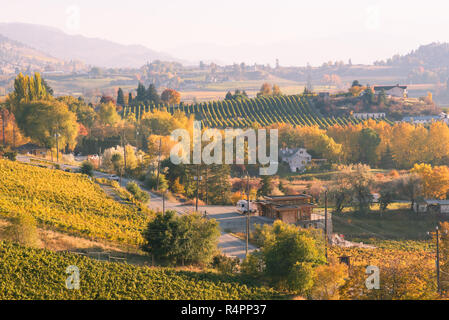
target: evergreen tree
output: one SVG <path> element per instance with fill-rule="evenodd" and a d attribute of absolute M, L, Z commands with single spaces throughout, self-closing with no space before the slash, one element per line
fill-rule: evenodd
<path fill-rule="evenodd" d="M 133 97 L 132 92 L 129 92 L 128 97 L 128 105 L 131 105 L 133 101 Z"/>
<path fill-rule="evenodd" d="M 267 196 L 273 193 L 273 177 L 269 175 L 264 175 L 266 176 L 262 176 L 261 184 L 262 184 L 259 190 L 258 191 L 258 197 L 263 196 Z"/>
<path fill-rule="evenodd" d="M 123 91 L 120 87 L 118 90 L 117 99 L 117 105 L 124 106 L 125 104 L 125 100 Z"/>
<path fill-rule="evenodd" d="M 136 100 L 138 102 L 144 102 L 146 99 L 146 91 L 144 85 L 141 83 L 140 82 L 137 89 L 137 93 Z"/>
<path fill-rule="evenodd" d="M 158 104 L 160 103 L 160 97 L 154 84 L 150 84 L 147 91 L 146 92 L 146 100 L 157 105 Z"/>
<path fill-rule="evenodd" d="M 380 167 L 384 169 L 392 169 L 396 166 L 394 166 L 394 161 L 392 152 L 390 146 L 388 145 L 385 151 L 382 155 L 380 162 Z"/>

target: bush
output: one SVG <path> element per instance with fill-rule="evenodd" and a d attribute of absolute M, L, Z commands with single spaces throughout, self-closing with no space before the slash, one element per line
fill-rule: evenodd
<path fill-rule="evenodd" d="M 218 239 L 220 235 L 218 224 L 215 220 L 209 220 L 198 214 L 190 214 L 179 216 L 173 211 L 168 211 L 165 213 L 158 213 L 155 219 L 151 220 L 143 234 L 146 242 L 142 249 L 153 255 L 157 260 L 166 262 L 173 265 L 180 264 L 209 264 L 217 250 Z"/>
<path fill-rule="evenodd" d="M 147 203 L 149 201 L 150 197 L 148 193 L 142 190 L 141 189 L 135 182 L 129 182 L 126 187 L 127 190 L 133 195 L 135 199 L 143 203 Z"/>
<path fill-rule="evenodd" d="M 3 157 L 11 161 L 16 161 L 17 153 L 18 152 L 11 151 L 9 152 L 7 152 L 3 153 Z"/>
<path fill-rule="evenodd" d="M 164 174 L 160 173 L 159 178 L 159 188 L 157 188 L 157 175 L 155 174 L 150 174 L 146 177 L 144 182 L 145 186 L 149 189 L 154 190 L 158 189 L 158 191 L 164 191 L 168 189 L 168 182 Z"/>
<path fill-rule="evenodd" d="M 29 214 L 19 214 L 17 217 L 13 218 L 11 224 L 5 228 L 5 234 L 8 240 L 19 243 L 26 246 L 35 247 L 39 246 L 39 237 L 37 229 L 36 220 Z"/>
<path fill-rule="evenodd" d="M 224 255 L 221 254 L 214 256 L 211 266 L 219 271 L 219 272 L 227 274 L 232 274 L 237 272 L 239 268 L 240 261 L 239 258 L 235 257 L 228 257 Z"/>
<path fill-rule="evenodd" d="M 93 165 L 92 163 L 88 161 L 84 161 L 81 166 L 80 171 L 80 172 L 89 176 L 93 176 Z"/>

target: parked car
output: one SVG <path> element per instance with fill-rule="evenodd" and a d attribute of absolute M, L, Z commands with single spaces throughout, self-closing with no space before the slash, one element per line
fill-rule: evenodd
<path fill-rule="evenodd" d="M 111 175 L 110 174 L 109 179 L 115 181 L 120 181 L 120 177 L 119 177 L 116 175 Z"/>

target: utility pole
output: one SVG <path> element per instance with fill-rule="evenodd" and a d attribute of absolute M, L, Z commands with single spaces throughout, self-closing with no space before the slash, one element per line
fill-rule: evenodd
<path fill-rule="evenodd" d="M 59 134 L 57 133 L 55 133 L 56 143 L 57 158 L 57 162 L 59 162 L 59 145 L 58 140 Z"/>
<path fill-rule="evenodd" d="M 249 174 L 247 170 L 247 201 L 246 220 L 246 258 L 248 255 L 249 237 L 249 225 L 250 225 L 249 221 L 250 215 L 249 217 L 250 211 L 250 200 L 249 181 Z"/>
<path fill-rule="evenodd" d="M 126 172 L 127 161 L 126 160 L 126 139 L 124 135 L 125 133 L 123 129 L 122 134 L 122 145 L 124 152 L 124 171 Z"/>
<path fill-rule="evenodd" d="M 160 190 L 159 189 L 159 182 L 160 170 L 161 154 L 161 139 L 160 137 L 159 146 L 158 158 L 157 175 L 157 180 L 156 191 Z"/>
<path fill-rule="evenodd" d="M 162 195 L 163 205 L 163 214 L 165 214 L 165 190 Z"/>
<path fill-rule="evenodd" d="M 328 255 L 328 211 L 327 194 L 327 188 L 325 191 L 325 255 L 327 261 Z"/>
<path fill-rule="evenodd" d="M 437 225 L 436 230 L 436 262 L 437 280 L 437 286 L 438 294 L 441 294 L 440 277 L 440 268 L 439 249 L 439 229 Z"/>
<path fill-rule="evenodd" d="M 203 179 L 202 178 L 200 175 L 200 167 L 201 166 L 197 165 L 197 175 L 193 178 L 195 179 L 197 183 L 196 192 L 196 203 L 195 207 L 196 207 L 195 211 L 198 212 L 198 207 L 199 191 L 199 181 Z"/>

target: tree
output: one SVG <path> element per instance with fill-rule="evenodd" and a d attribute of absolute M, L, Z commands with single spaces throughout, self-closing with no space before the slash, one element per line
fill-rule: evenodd
<path fill-rule="evenodd" d="M 428 164 L 415 164 L 415 165 L 411 172 L 419 175 L 422 179 L 423 191 L 425 197 L 433 199 L 446 199 L 449 188 L 449 168 L 446 166 L 437 166 L 433 167 Z"/>
<path fill-rule="evenodd" d="M 117 175 L 121 175 L 122 174 L 123 162 L 123 158 L 121 154 L 119 153 L 115 153 L 111 156 L 111 160 L 114 170 L 114 171 Z"/>
<path fill-rule="evenodd" d="M 180 183 L 180 179 L 178 176 L 174 181 L 171 186 L 171 190 L 176 194 L 184 194 L 185 190 L 184 186 Z"/>
<path fill-rule="evenodd" d="M 249 259 L 259 258 L 261 262 L 253 262 L 252 265 L 263 265 L 262 274 L 273 285 L 281 289 L 287 289 L 302 294 L 311 289 L 313 285 L 313 268 L 324 263 L 325 259 L 323 251 L 319 249 L 318 244 L 311 231 L 287 224 L 277 219 L 272 226 L 264 226 L 264 236 L 261 242 L 261 249 L 260 254 L 252 254 L 245 260 L 246 265 Z"/>
<path fill-rule="evenodd" d="M 92 177 L 93 175 L 93 167 L 92 163 L 88 161 L 84 161 L 81 166 L 80 168 L 80 172 L 83 174 L 85 174 Z"/>
<path fill-rule="evenodd" d="M 220 234 L 218 223 L 214 220 L 207 219 L 198 214 L 190 214 L 178 216 L 172 210 L 165 213 L 158 213 L 154 219 L 149 223 L 143 235 L 146 241 L 143 249 L 153 255 L 158 260 L 167 262 L 173 265 L 181 263 L 183 264 L 205 264 L 211 262 L 214 255 L 217 250 L 217 245 Z"/>
<path fill-rule="evenodd" d="M 381 141 L 381 140 L 377 132 L 370 128 L 365 128 L 360 131 L 359 137 L 359 143 L 361 147 L 360 152 L 360 161 L 366 164 L 373 165 L 377 162 L 376 155 L 376 151 Z"/>
<path fill-rule="evenodd" d="M 111 125 L 111 126 L 117 123 L 120 119 L 120 117 L 116 110 L 116 109 L 115 105 L 110 102 L 103 104 L 101 104 L 98 113 L 98 119 L 100 123 L 100 124 L 105 125 Z"/>
<path fill-rule="evenodd" d="M 100 99 L 100 104 L 106 104 L 110 103 L 115 104 L 115 100 L 110 96 L 102 95 Z"/>
<path fill-rule="evenodd" d="M 117 105 L 124 106 L 125 106 L 125 99 L 123 91 L 120 87 L 118 90 L 117 97 Z"/>
<path fill-rule="evenodd" d="M 31 214 L 24 214 L 22 213 L 17 216 L 13 218 L 10 225 L 5 228 L 5 234 L 8 239 L 26 246 L 37 247 L 40 241 L 36 221 Z"/>
<path fill-rule="evenodd" d="M 78 125 L 76 121 L 76 115 L 72 112 L 70 112 L 67 105 L 55 100 L 50 101 L 35 101 L 21 104 L 19 108 L 16 112 L 17 125 L 26 136 L 36 141 L 42 145 L 49 148 L 56 146 L 56 142 L 55 135 L 58 135 L 59 146 L 67 145 L 71 148 L 74 148 L 76 144 L 76 138 L 78 134 Z"/>
<path fill-rule="evenodd" d="M 263 196 L 267 196 L 272 194 L 274 189 L 273 181 L 273 177 L 270 175 L 264 175 L 266 176 L 262 176 L 261 185 L 260 189 L 258 191 L 258 197 Z"/>
<path fill-rule="evenodd" d="M 154 84 L 150 84 L 147 91 L 146 92 L 146 100 L 147 100 L 152 103 L 157 105 L 158 104 L 160 103 L 160 97 Z"/>
<path fill-rule="evenodd" d="M 85 103 L 84 100 L 79 98 L 77 99 L 71 96 L 61 96 L 56 99 L 61 102 L 66 104 L 71 112 L 75 113 L 77 117 L 77 121 L 83 125 L 87 128 L 91 128 L 96 120 L 96 115 L 95 111 L 93 107 Z"/>
<path fill-rule="evenodd" d="M 181 96 L 180 93 L 175 90 L 171 89 L 167 89 L 163 91 L 161 95 L 161 101 L 167 104 L 173 104 L 177 105 L 179 104 L 181 100 Z"/>
<path fill-rule="evenodd" d="M 160 173 L 159 176 L 159 186 L 158 183 L 158 178 L 156 174 L 151 173 L 150 172 L 145 179 L 145 186 L 150 189 L 156 190 L 163 192 L 168 189 L 169 185 L 167 180 L 164 174 Z"/>
<path fill-rule="evenodd" d="M 272 95 L 272 88 L 269 83 L 264 83 L 261 87 L 259 93 L 258 92 L 257 96 L 267 96 Z"/>
<path fill-rule="evenodd" d="M 147 93 L 144 85 L 140 82 L 139 81 L 139 85 L 137 87 L 137 92 L 136 101 L 139 102 L 145 102 L 143 101 L 147 100 Z"/>
<path fill-rule="evenodd" d="M 272 95 L 275 96 L 281 96 L 282 94 L 282 93 L 279 86 L 276 84 L 274 84 L 272 88 Z"/>
<path fill-rule="evenodd" d="M 314 273 L 313 280 L 314 284 L 311 291 L 311 297 L 315 300 L 340 300 L 340 295 L 339 290 L 345 283 L 345 279 L 348 275 L 348 271 L 346 265 L 339 263 L 333 262 L 327 265 L 320 265 L 314 269 Z"/>
<path fill-rule="evenodd" d="M 231 190 L 230 173 L 230 169 L 229 165 L 223 164 L 225 165 L 212 165 L 209 171 L 208 180 L 206 183 L 208 184 L 208 200 L 210 204 L 231 204 Z"/>
<path fill-rule="evenodd" d="M 413 210 L 415 202 L 420 199 L 423 195 L 423 183 L 422 179 L 418 174 L 414 173 L 410 173 L 410 174 L 403 176 L 398 180 L 397 189 L 399 196 L 411 201 L 411 210 Z"/>
<path fill-rule="evenodd" d="M 126 189 L 133 195 L 135 199 L 143 203 L 147 203 L 148 202 L 150 198 L 149 194 L 141 189 L 138 185 L 138 184 L 132 181 L 127 184 Z"/>

